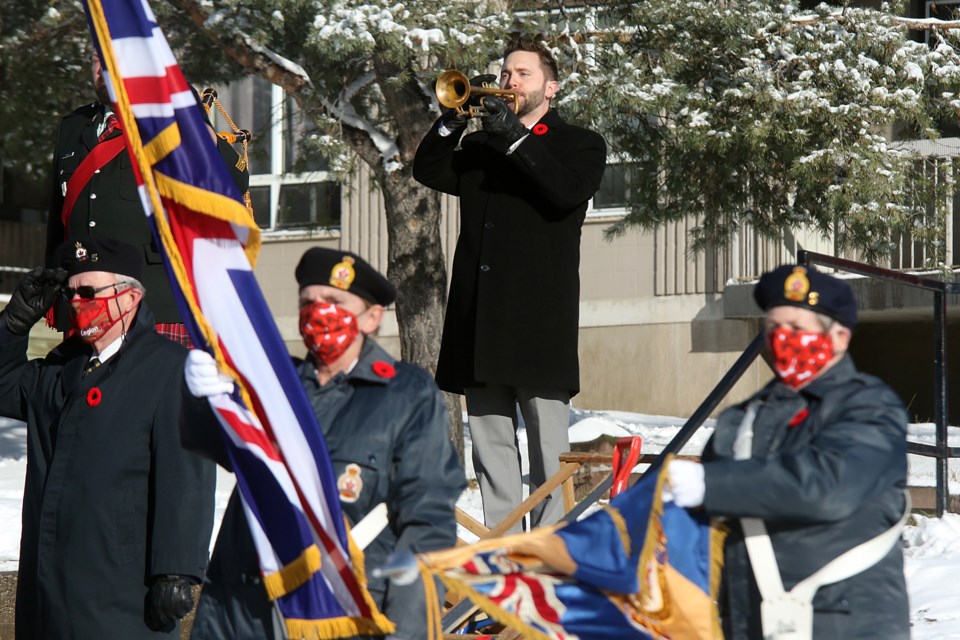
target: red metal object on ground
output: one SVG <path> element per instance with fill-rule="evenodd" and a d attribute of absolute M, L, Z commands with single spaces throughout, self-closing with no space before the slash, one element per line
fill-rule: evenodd
<path fill-rule="evenodd" d="M 632 470 L 636 465 L 640 455 L 642 440 L 640 436 L 617 438 L 613 458 L 613 483 L 610 490 L 611 499 L 627 488 L 628 481 Z"/>

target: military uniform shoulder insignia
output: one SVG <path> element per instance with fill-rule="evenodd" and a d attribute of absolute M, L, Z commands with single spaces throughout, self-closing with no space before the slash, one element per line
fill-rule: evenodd
<path fill-rule="evenodd" d="M 363 483 L 360 466 L 354 463 L 347 464 L 344 471 L 339 477 L 337 481 L 338 492 L 341 501 L 347 503 L 353 503 L 358 500 L 363 488 Z"/>
<path fill-rule="evenodd" d="M 390 364 L 382 360 L 374 361 L 371 366 L 373 372 L 378 376 L 387 379 L 395 377 L 396 373 L 396 369 Z"/>

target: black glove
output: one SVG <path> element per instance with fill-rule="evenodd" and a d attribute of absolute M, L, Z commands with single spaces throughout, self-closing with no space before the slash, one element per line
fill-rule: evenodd
<path fill-rule="evenodd" d="M 145 622 L 150 630 L 168 632 L 174 629 L 176 621 L 183 618 L 193 609 L 194 601 L 192 588 L 193 584 L 190 578 L 177 575 L 162 575 L 155 577 L 146 596 L 145 609 Z"/>
<path fill-rule="evenodd" d="M 459 113 L 454 109 L 446 109 L 441 116 L 441 121 L 444 127 L 449 130 L 454 132 L 464 128 L 467 124 L 467 116 Z"/>
<path fill-rule="evenodd" d="M 509 145 L 513 144 L 530 133 L 527 127 L 522 124 L 517 116 L 507 104 L 498 98 L 490 96 L 485 96 L 482 101 L 482 105 L 487 113 L 481 118 L 483 129 L 493 136 L 499 137 Z"/>
<path fill-rule="evenodd" d="M 37 267 L 24 276 L 17 286 L 2 313 L 2 317 L 10 331 L 14 334 L 24 336 L 28 334 L 32 326 L 44 315 L 54 302 L 60 288 L 67 278 L 66 270 L 59 268 L 49 268 Z"/>

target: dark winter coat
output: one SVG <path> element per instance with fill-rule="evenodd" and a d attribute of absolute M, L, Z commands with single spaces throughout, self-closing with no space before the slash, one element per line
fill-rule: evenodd
<path fill-rule="evenodd" d="M 154 333 L 152 313 L 142 305 L 119 353 L 82 378 L 91 348 L 72 337 L 41 359 L 26 361 L 27 340 L 0 329 L 0 415 L 28 422 L 27 455 L 16 610 L 16 638 L 23 640 L 180 637 L 176 629 L 169 634 L 152 633 L 144 623 L 144 602 L 150 577 L 165 574 L 192 576 L 199 581 L 206 567 L 213 521 L 215 466 L 182 448 L 179 442 L 180 394 L 186 349 Z M 99 404 L 90 395 L 93 388 L 100 389 Z"/>
<path fill-rule="evenodd" d="M 898 521 L 905 507 L 907 416 L 899 397 L 881 380 L 858 372 L 848 355 L 799 393 L 774 380 L 753 398 L 762 401 L 754 422 L 753 459 L 733 461 L 733 445 L 747 402 L 722 413 L 704 453 L 706 493 L 704 507 L 710 515 L 761 518 L 766 524 L 786 590 L 844 552 L 882 533 Z M 853 640 L 909 638 L 909 614 L 901 551 L 898 544 L 877 564 L 858 575 L 820 589 L 814 598 L 814 638 Z M 721 604 L 726 640 L 761 638 L 759 597 L 738 521 L 731 520 L 732 530 L 726 542 Z M 810 413 L 795 426 L 788 426 L 802 418 L 804 409 Z"/>
<path fill-rule="evenodd" d="M 318 416 L 336 477 L 342 478 L 349 463 L 361 467 L 362 488 L 352 501 L 341 492 L 341 508 L 351 524 L 357 523 L 380 502 L 387 502 L 390 523 L 364 551 L 370 592 L 379 609 L 399 626 L 394 637 L 405 640 L 422 640 L 427 636 L 424 591 L 420 581 L 402 588 L 370 575 L 396 549 L 421 552 L 451 547 L 456 543 L 455 504 L 465 486 L 465 475 L 447 435 L 447 414 L 442 397 L 428 373 L 416 366 L 395 360 L 372 340 L 367 338 L 357 365 L 347 374 L 339 374 L 320 388 L 312 361 L 297 361 L 299 376 L 315 412 Z M 261 581 L 257 557 L 236 490 L 221 526 L 191 637 L 195 640 L 248 640 L 277 638 L 272 629 L 271 608 Z M 184 432 L 184 444 L 206 452 L 228 467 L 217 433 Z"/>
<path fill-rule="evenodd" d="M 92 177 L 76 201 L 70 216 L 68 229 L 63 226 L 62 215 L 66 185 L 80 164 L 98 143 L 97 130 L 105 115 L 101 103 L 94 102 L 77 109 L 61 120 L 54 155 L 51 206 L 48 219 L 47 240 L 48 261 L 54 250 L 66 240 L 79 240 L 91 236 L 119 239 L 142 249 L 143 266 L 141 280 L 149 294 L 151 308 L 159 323 L 177 323 L 182 322 L 160 254 L 152 236 L 139 196 L 129 153 L 125 149 Z M 238 157 L 234 149 L 224 141 L 218 139 L 218 147 L 224 159 Z M 59 325 L 63 330 L 66 308 L 58 311 Z M 124 135 L 118 128 L 105 139 Z M 243 192 L 246 186 L 238 184 Z"/>
<path fill-rule="evenodd" d="M 555 111 L 551 109 L 512 153 L 505 156 L 502 142 L 481 131 L 465 136 L 457 151 L 458 135 L 439 136 L 436 123 L 419 146 L 413 168 L 414 177 L 428 187 L 460 197 L 460 226 L 436 378 L 441 389 L 462 394 L 464 388 L 484 383 L 578 391 L 579 255 L 581 228 L 588 202 L 600 185 L 605 166 L 606 146 L 600 134 L 565 123 Z"/>

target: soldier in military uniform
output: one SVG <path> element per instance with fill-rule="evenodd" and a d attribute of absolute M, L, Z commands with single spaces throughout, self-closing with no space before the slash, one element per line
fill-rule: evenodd
<path fill-rule="evenodd" d="M 380 610 L 398 626 L 392 639 L 421 640 L 427 635 L 423 584 L 400 586 L 369 575 L 395 548 L 419 552 L 450 547 L 456 543 L 455 503 L 465 486 L 464 472 L 448 438 L 445 404 L 429 373 L 412 364 L 395 360 L 370 337 L 379 327 L 385 306 L 395 301 L 395 288 L 358 255 L 316 247 L 305 252 L 295 271 L 300 290 L 300 330 L 308 350 L 307 358 L 294 361 L 302 384 L 321 425 L 336 475 L 342 509 L 354 525 L 380 503 L 387 503 L 390 522 L 365 550 L 370 592 Z M 280 638 L 261 579 L 256 553 L 242 510 L 239 494 L 235 490 L 223 520 L 191 636 L 195 640 Z M 232 383 L 220 378 L 212 358 L 205 352 L 193 351 L 186 372 L 187 387 L 194 396 L 201 397 L 232 391 Z M 184 445 L 212 454 L 221 465 L 228 466 L 218 434 L 193 429 L 183 429 Z"/>
<path fill-rule="evenodd" d="M 98 100 L 77 109 L 61 121 L 54 156 L 52 195 L 47 228 L 47 257 L 49 262 L 55 249 L 65 241 L 95 237 L 120 239 L 135 246 L 141 255 L 142 282 L 150 294 L 150 304 L 156 319 L 158 332 L 189 346 L 190 342 L 181 320 L 159 250 L 154 241 L 138 193 L 133 168 L 116 115 L 112 112 L 99 57 L 94 53 L 93 64 L 94 86 Z M 250 175 L 236 166 L 239 156 L 232 146 L 217 136 L 210 127 L 210 132 L 241 193 L 247 190 Z M 57 309 L 57 329 L 67 329 L 67 308 L 60 305 Z"/>

